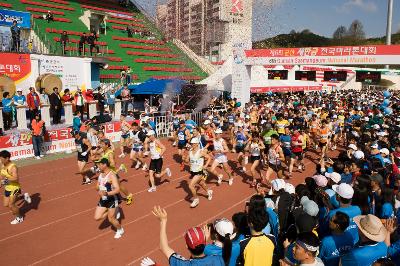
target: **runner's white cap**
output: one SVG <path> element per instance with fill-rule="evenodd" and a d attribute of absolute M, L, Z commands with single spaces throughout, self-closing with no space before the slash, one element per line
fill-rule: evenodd
<path fill-rule="evenodd" d="M 364 153 L 362 151 L 358 150 L 359 151 L 355 151 L 353 155 L 355 159 L 359 160 L 364 158 Z"/>
<path fill-rule="evenodd" d="M 354 190 L 349 184 L 343 183 L 339 185 L 333 185 L 332 188 L 340 197 L 347 199 L 352 199 L 352 198 L 354 194 Z"/>
<path fill-rule="evenodd" d="M 205 120 L 204 123 L 204 125 L 208 125 L 212 122 L 209 120 Z"/>
<path fill-rule="evenodd" d="M 352 149 L 356 151 L 358 150 L 358 149 L 355 144 L 352 144 L 348 145 L 348 148 Z"/>
<path fill-rule="evenodd" d="M 221 129 L 219 128 L 215 130 L 215 133 L 218 134 L 222 134 L 223 133 Z"/>
<path fill-rule="evenodd" d="M 153 130 L 151 130 L 147 132 L 147 136 L 150 136 L 155 135 L 155 131 Z"/>
<path fill-rule="evenodd" d="M 380 148 L 380 153 L 382 153 L 386 155 L 386 156 L 389 155 L 390 152 L 389 151 L 387 148 L 382 148 L 381 150 Z"/>

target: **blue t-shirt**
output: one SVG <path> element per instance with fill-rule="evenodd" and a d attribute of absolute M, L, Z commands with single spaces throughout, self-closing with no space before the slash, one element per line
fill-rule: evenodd
<path fill-rule="evenodd" d="M 231 255 L 229 263 L 229 266 L 234 266 L 236 265 L 236 261 L 240 253 L 240 244 L 239 244 L 241 240 L 245 239 L 245 236 L 241 235 L 239 235 L 238 238 L 233 241 L 232 242 L 232 246 Z M 222 247 L 220 247 L 214 244 L 209 244 L 205 246 L 204 253 L 207 256 L 215 255 L 222 256 Z"/>
<path fill-rule="evenodd" d="M 336 209 L 329 211 L 327 218 L 325 222 L 325 223 L 329 223 L 329 221 L 334 215 L 337 211 L 340 211 L 348 215 L 350 220 L 350 224 L 348 228 L 347 227 L 346 232 L 348 232 L 353 236 L 354 244 L 358 243 L 359 238 L 357 225 L 355 223 L 353 219 L 356 216 L 361 215 L 361 211 L 359 207 L 351 205 L 352 206 L 344 207 L 340 207 Z"/>
<path fill-rule="evenodd" d="M 75 116 L 73 119 L 73 130 L 76 131 L 80 131 L 81 124 L 81 120 L 80 117 Z"/>
<path fill-rule="evenodd" d="M 341 183 L 351 184 L 352 182 L 352 173 L 347 174 L 343 173 L 342 175 L 341 173 Z"/>
<path fill-rule="evenodd" d="M 379 242 L 374 244 L 370 245 L 359 246 L 353 249 L 341 258 L 341 262 L 342 266 L 368 266 L 373 264 L 377 259 L 387 257 L 388 248 L 384 242 Z"/>
<path fill-rule="evenodd" d="M 10 113 L 12 110 L 11 104 L 12 100 L 11 98 L 3 98 L 2 100 L 3 112 L 8 113 Z"/>
<path fill-rule="evenodd" d="M 397 242 L 392 243 L 390 247 L 388 247 L 388 257 L 390 257 L 395 263 L 395 265 L 400 265 L 400 240 L 396 241 Z"/>
<path fill-rule="evenodd" d="M 345 232 L 340 235 L 335 235 L 327 236 L 322 239 L 319 252 L 319 256 L 326 266 L 335 266 L 339 265 L 340 257 L 342 256 L 352 249 L 354 245 L 353 241 L 353 237 L 349 232 Z"/>
<path fill-rule="evenodd" d="M 23 95 L 15 95 L 13 96 L 14 102 L 15 102 L 21 105 L 24 105 L 26 102 L 26 97 Z"/>
<path fill-rule="evenodd" d="M 384 203 L 382 206 L 381 213 L 379 218 L 384 219 L 388 219 L 394 217 L 394 209 L 392 205 L 393 204 L 388 203 Z"/>
<path fill-rule="evenodd" d="M 288 261 L 294 265 L 300 264 L 299 263 L 294 257 L 293 249 L 295 245 L 295 242 L 294 242 L 289 245 L 285 254 L 285 260 Z"/>
<path fill-rule="evenodd" d="M 280 142 L 281 140 L 283 152 L 285 156 L 289 156 L 291 153 L 291 136 L 289 135 L 281 135 L 280 138 Z"/>
<path fill-rule="evenodd" d="M 196 122 L 190 119 L 189 119 L 185 121 L 186 127 L 189 131 L 191 133 L 193 132 L 193 128 L 197 126 Z"/>
<path fill-rule="evenodd" d="M 262 231 L 263 233 L 267 234 L 271 234 L 275 236 L 275 239 L 277 239 L 279 234 L 279 219 L 277 214 L 272 208 L 268 208 L 267 206 L 266 211 L 269 217 L 269 221 L 267 225 Z"/>
<path fill-rule="evenodd" d="M 222 256 L 214 255 L 207 256 L 200 258 L 185 259 L 184 257 L 176 253 L 175 253 L 170 256 L 169 261 L 169 265 L 172 266 L 225 266 Z"/>

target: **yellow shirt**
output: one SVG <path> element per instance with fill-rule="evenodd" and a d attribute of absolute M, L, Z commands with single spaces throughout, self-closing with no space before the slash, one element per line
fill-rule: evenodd
<path fill-rule="evenodd" d="M 280 134 L 284 134 L 285 132 L 285 126 L 286 128 L 289 124 L 288 120 L 279 120 L 276 122 L 277 132 Z"/>
<path fill-rule="evenodd" d="M 109 159 L 114 157 L 114 151 L 110 149 L 111 150 L 106 151 L 101 158 L 101 159 L 106 158 L 104 159 L 108 159 L 109 163 L 111 160 Z M 114 173 L 117 173 L 115 166 L 116 165 L 112 166 L 110 165 L 109 169 L 110 168 Z"/>
<path fill-rule="evenodd" d="M 238 260 L 241 264 L 239 265 L 250 266 L 268 266 L 272 265 L 273 255 L 274 250 L 275 246 L 274 241 L 274 237 L 270 235 L 262 234 L 263 235 L 253 236 L 245 239 L 240 242 L 240 252 Z"/>
<path fill-rule="evenodd" d="M 19 182 L 17 181 L 8 181 L 8 183 L 9 184 L 5 185 L 5 190 L 12 192 L 20 188 L 21 187 Z M 7 178 L 8 179 L 12 177 L 10 173 L 11 172 L 10 169 L 15 165 L 14 163 L 10 163 L 7 167 L 3 167 L 0 171 L 0 172 L 2 176 Z"/>

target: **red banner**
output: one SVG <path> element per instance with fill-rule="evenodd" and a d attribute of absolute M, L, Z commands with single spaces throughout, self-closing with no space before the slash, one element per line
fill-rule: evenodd
<path fill-rule="evenodd" d="M 249 50 L 245 51 L 247 57 L 296 57 L 319 56 L 347 56 L 370 55 L 396 55 L 400 54 L 400 45 L 370 45 L 366 46 L 343 46 L 321 47 L 290 48 L 263 49 L 257 49 Z"/>
<path fill-rule="evenodd" d="M 0 75 L 4 75 L 10 77 L 13 81 L 18 81 L 23 79 L 29 75 L 31 71 L 31 64 L 30 55 L 28 54 L 3 53 L 2 53 L 1 58 L 2 56 L 2 59 L 0 63 Z"/>
<path fill-rule="evenodd" d="M 251 89 L 251 93 L 258 93 L 277 92 L 290 92 L 309 91 L 317 91 L 322 89 L 322 86 L 275 86 L 273 87 L 252 87 Z"/>

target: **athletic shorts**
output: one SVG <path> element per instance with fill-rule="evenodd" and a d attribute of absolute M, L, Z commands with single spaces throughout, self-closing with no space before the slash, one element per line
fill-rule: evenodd
<path fill-rule="evenodd" d="M 214 145 L 209 145 L 207 148 L 208 151 L 212 152 L 214 149 Z"/>
<path fill-rule="evenodd" d="M 244 152 L 245 146 L 241 145 L 237 145 L 236 144 L 235 149 L 237 153 Z"/>
<path fill-rule="evenodd" d="M 158 174 L 161 173 L 162 168 L 163 164 L 163 158 L 158 158 L 160 159 L 151 159 L 149 167 L 149 170 L 154 172 Z"/>
<path fill-rule="evenodd" d="M 192 178 L 196 176 L 201 176 L 204 181 L 206 180 L 206 177 L 203 171 L 195 172 L 190 171 L 191 177 Z"/>
<path fill-rule="evenodd" d="M 292 152 L 292 154 L 291 158 L 296 158 L 296 157 L 300 160 L 304 159 L 303 158 L 303 152 Z"/>
<path fill-rule="evenodd" d="M 261 156 L 250 156 L 250 162 L 253 163 L 258 160 L 261 160 Z"/>
<path fill-rule="evenodd" d="M 121 134 L 121 138 L 125 139 L 129 138 L 130 135 L 128 134 Z"/>
<path fill-rule="evenodd" d="M 85 162 L 87 163 L 89 159 L 89 155 L 87 154 L 86 156 L 82 156 L 79 152 L 78 155 L 77 160 L 80 162 Z"/>
<path fill-rule="evenodd" d="M 326 146 L 327 144 L 327 142 L 319 142 L 319 147 L 322 148 Z"/>
<path fill-rule="evenodd" d="M 227 161 L 227 156 L 223 154 L 218 154 L 220 155 L 215 156 L 215 160 L 220 164 L 227 163 L 228 159 Z"/>
<path fill-rule="evenodd" d="M 290 157 L 292 153 L 290 149 L 286 148 L 284 148 L 282 149 L 285 157 Z"/>
<path fill-rule="evenodd" d="M 282 166 L 281 165 L 277 165 L 270 163 L 269 164 L 269 168 L 270 168 L 277 173 L 281 170 L 282 170 Z"/>
<path fill-rule="evenodd" d="M 137 152 L 142 152 L 143 150 L 143 146 L 136 146 L 138 147 L 134 147 L 133 146 L 132 151 Z"/>
<path fill-rule="evenodd" d="M 4 192 L 4 196 L 7 197 L 13 196 L 17 195 L 21 193 L 21 191 L 18 187 L 18 189 L 12 191 L 6 190 Z"/>
<path fill-rule="evenodd" d="M 182 149 L 181 150 L 186 148 L 186 146 L 187 142 L 185 141 L 178 141 L 178 149 Z"/>
<path fill-rule="evenodd" d="M 118 198 L 115 196 L 108 196 L 106 200 L 103 200 L 101 197 L 98 203 L 99 208 L 100 207 L 103 207 L 109 209 L 116 208 L 118 205 Z"/>

